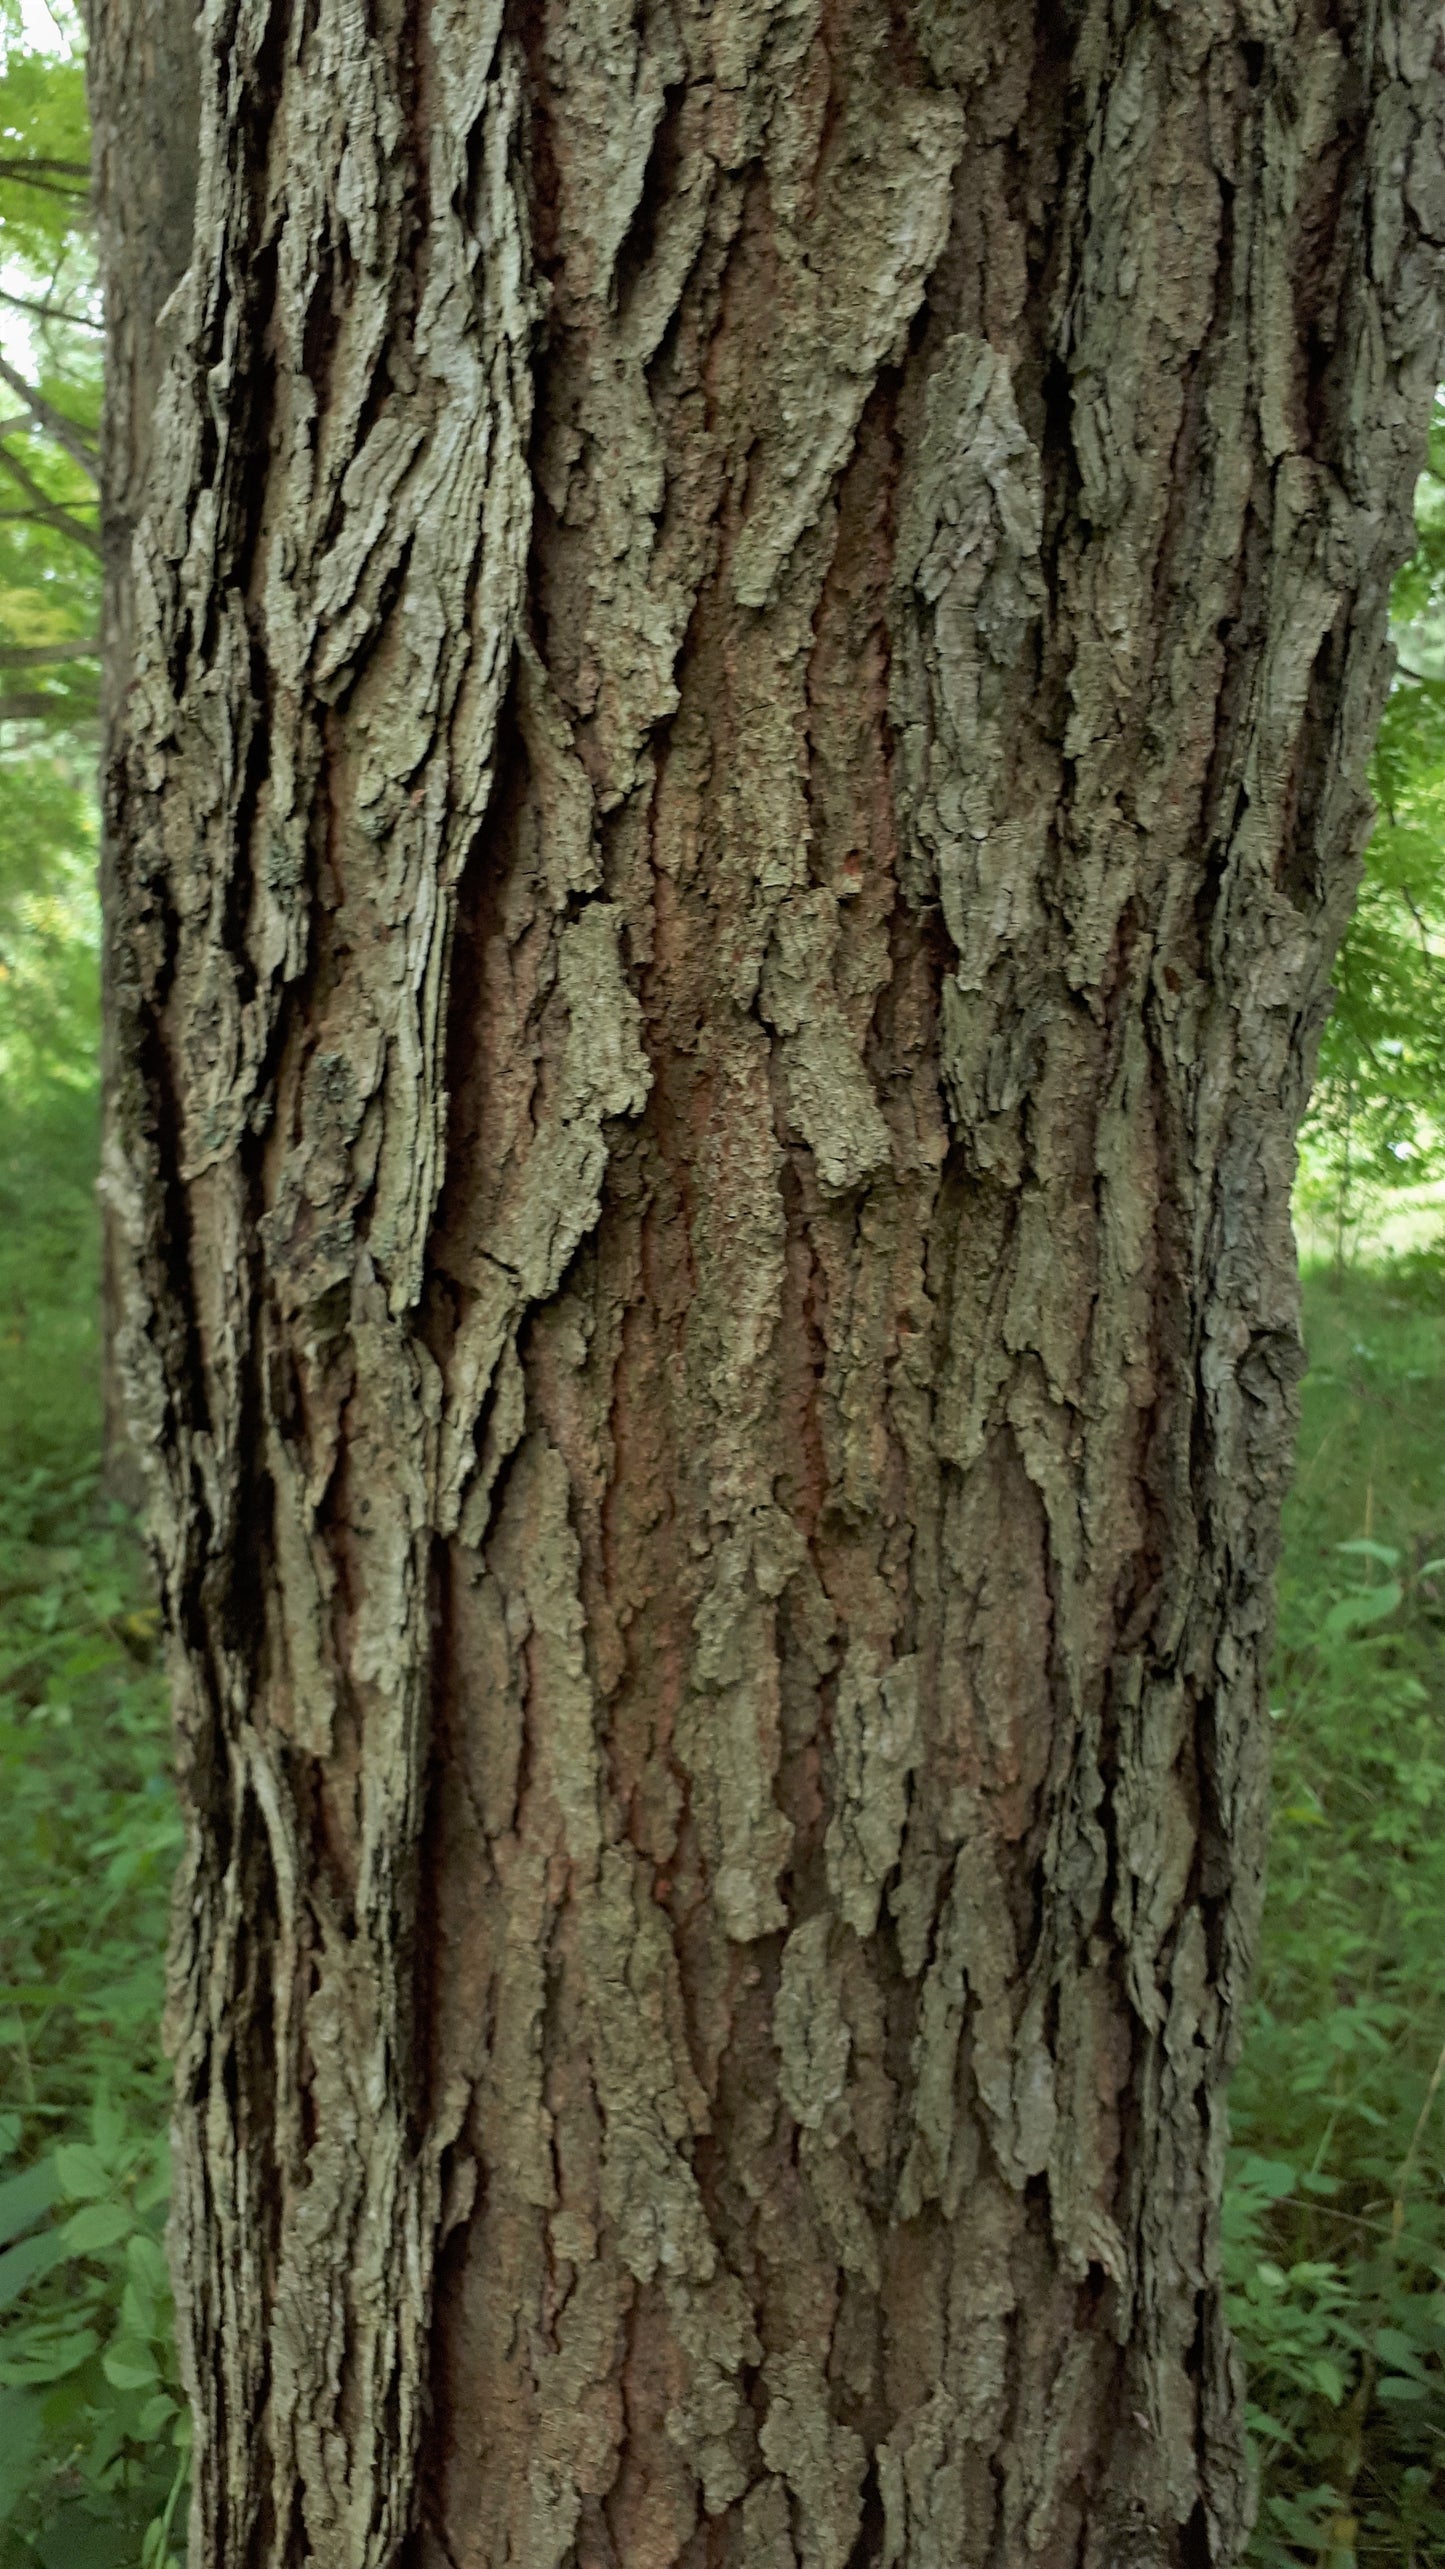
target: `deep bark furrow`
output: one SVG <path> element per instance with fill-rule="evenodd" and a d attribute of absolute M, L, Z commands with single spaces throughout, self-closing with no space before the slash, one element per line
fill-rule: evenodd
<path fill-rule="evenodd" d="M 1361 783 L 1435 355 L 1445 218 L 1439 31 L 1424 1 L 885 8 L 881 0 L 593 0 L 288 14 L 251 0 L 209 19 L 199 208 L 141 565 L 133 682 L 110 773 L 127 984 L 121 1105 L 136 1256 L 130 1363 L 151 1447 L 192 1824 L 175 1957 L 181 2311 L 200 2427 L 194 2557 L 247 2569 L 427 2569 L 984 2569 L 1233 2562 L 1245 2520 L 1238 2385 L 1221 2318 L 1217 2222 L 1225 2085 L 1254 1930 L 1263 1819 L 1261 1672 L 1298 1355 L 1288 1194 L 1294 1126 L 1366 815 Z"/>

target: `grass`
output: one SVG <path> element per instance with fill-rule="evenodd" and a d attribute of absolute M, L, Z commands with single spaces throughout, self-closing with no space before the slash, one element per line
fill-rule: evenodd
<path fill-rule="evenodd" d="M 1261 2499 L 1254 2569 L 1419 2569 L 1445 2562 L 1445 1335 L 1445 1260 L 1418 1254 L 1306 1279 L 1307 1376 L 1298 1475 L 1288 1511 L 1275 1684 L 1276 1816 L 1261 1973 L 1236 2092 L 1225 2254 L 1235 2325 L 1248 2361 Z M 100 1493 L 94 1092 L 49 1077 L 10 1107 L 0 1148 L 0 2569 L 164 2569 L 180 2543 L 188 2429 L 177 2385 L 163 2253 L 167 2074 L 158 2039 L 167 1884 L 178 1841 L 153 1609 L 133 1527 Z"/>

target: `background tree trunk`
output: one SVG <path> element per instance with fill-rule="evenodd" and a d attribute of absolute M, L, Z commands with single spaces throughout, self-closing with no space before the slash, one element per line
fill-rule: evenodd
<path fill-rule="evenodd" d="M 196 239 L 157 417 L 126 702 L 108 778 L 121 926 L 115 1097 L 134 1262 L 127 1358 L 173 1640 L 188 1837 L 173 1963 L 177 2275 L 198 2438 L 191 2558 L 209 2568 L 810 2569 L 1197 2569 L 1236 2558 L 1245 2511 L 1237 2378 L 1221 2318 L 1217 2225 L 1226 2081 L 1258 1900 L 1265 1813 L 1261 1676 L 1299 1348 L 1288 1205 L 1293 1135 L 1368 812 L 1360 778 L 1388 674 L 1386 619 L 1438 355 L 1445 210 L 1440 12 L 1426 0 L 897 0 L 432 0 L 417 9 L 213 0 L 205 11 Z"/>
<path fill-rule="evenodd" d="M 186 269 L 192 246 L 199 133 L 196 20 L 192 0 L 137 0 L 123 9 L 91 2 L 87 25 L 94 189 L 107 320 L 102 476 L 103 623 L 101 636 L 103 733 L 124 757 L 118 726 L 136 654 L 132 549 L 152 464 L 152 421 L 163 356 L 157 318 Z M 133 1011 L 117 1002 L 116 976 L 127 972 L 124 923 L 117 915 L 114 816 L 107 801 L 100 840 L 103 942 L 101 1219 L 103 1452 L 106 1481 L 112 1493 L 135 1507 L 144 1496 L 144 1478 L 127 1423 L 122 1338 L 130 1259 L 125 1236 L 126 1144 L 116 1122 L 122 1081 L 115 1048 Z"/>

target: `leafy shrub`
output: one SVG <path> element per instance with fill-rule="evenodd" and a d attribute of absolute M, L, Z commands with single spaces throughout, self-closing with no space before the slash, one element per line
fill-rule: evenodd
<path fill-rule="evenodd" d="M 1416 493 L 1417 550 L 1396 580 L 1391 607 L 1400 661 L 1370 767 L 1379 816 L 1369 842 L 1358 905 L 1337 960 L 1334 1007 L 1322 1035 L 1315 1088 L 1303 1133 L 1297 1208 L 1331 1237 L 1340 1263 L 1385 1213 L 1396 1190 L 1432 1187 L 1438 1223 L 1438 1187 L 1445 1174 L 1445 398 L 1437 394 L 1427 465 Z"/>
<path fill-rule="evenodd" d="M 166 2559 L 184 2487 L 189 2426 L 177 2382 L 162 2239 L 168 2183 L 164 2139 L 167 2076 L 157 2037 L 167 1889 L 180 1835 L 167 1770 L 167 1726 L 137 1548 L 123 1517 L 98 1506 L 92 1478 L 59 1479 L 37 1469 L 0 1497 L 0 1931 L 0 2562 L 8 2569 L 37 2560 L 47 2569 L 150 2569 Z"/>
<path fill-rule="evenodd" d="M 1312 1352 L 1297 1489 L 1288 1514 L 1275 1683 L 1275 1810 L 1260 1978 L 1232 2106 L 1236 2148 L 1225 2218 L 1233 2322 L 1248 2367 L 1262 2506 L 1251 2558 L 1264 2569 L 1304 2562 L 1416 2569 L 1445 2560 L 1445 2005 L 1445 1540 L 1445 1282 L 1425 1261 L 1393 1276 L 1360 1272 L 1335 1291 L 1317 1282 L 1306 1304 Z"/>

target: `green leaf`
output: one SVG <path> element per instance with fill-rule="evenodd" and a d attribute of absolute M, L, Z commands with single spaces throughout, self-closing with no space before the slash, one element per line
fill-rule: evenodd
<path fill-rule="evenodd" d="M 107 2348 L 102 2357 L 102 2368 L 107 2378 L 115 2388 L 123 2390 L 149 2389 L 158 2379 L 154 2355 L 150 2347 L 133 2338 L 121 2338 Z"/>
<path fill-rule="evenodd" d="M 0 2184 L 0 2243 L 7 2243 L 19 2238 L 50 2210 L 60 2190 L 54 2158 L 48 2157 Z"/>
<path fill-rule="evenodd" d="M 4 2523 L 14 2512 L 29 2483 L 33 2459 L 44 2435 L 45 2419 L 43 2403 L 32 2393 L 8 2390 L 0 2391 L 0 2524 Z"/>
<path fill-rule="evenodd" d="M 114 2246 L 127 2237 L 134 2225 L 134 2215 L 128 2206 L 111 2201 L 85 2204 L 65 2222 L 61 2233 L 72 2255 L 87 2255 Z"/>
<path fill-rule="evenodd" d="M 66 2261 L 67 2251 L 60 2233 L 54 2230 L 47 2230 L 17 2244 L 0 2254 L 0 2312 L 12 2307 L 32 2282 Z"/>
<path fill-rule="evenodd" d="M 13 2341 L 13 2351 L 0 2351 L 0 2386 L 15 2387 L 56 2382 L 76 2371 L 95 2353 L 99 2342 L 94 2330 L 84 2329 L 46 2338 L 37 2330 Z"/>
<path fill-rule="evenodd" d="M 1273 2160 L 1258 2156 L 1249 2156 L 1241 2164 L 1238 2172 L 1241 2183 L 1264 2194 L 1269 2200 L 1279 2200 L 1291 2194 L 1296 2186 L 1296 2169 L 1285 2160 Z"/>
<path fill-rule="evenodd" d="M 121 2321 L 123 2329 L 131 2336 L 144 2341 L 154 2340 L 159 2332 L 157 2303 L 153 2294 L 130 2279 L 124 2289 L 121 2302 Z"/>
<path fill-rule="evenodd" d="M 134 2538 L 124 2518 L 118 2518 L 112 2508 L 99 2515 L 82 2503 L 65 2508 L 38 2539 L 35 2547 L 43 2569 L 131 2569 L 136 2557 Z"/>
<path fill-rule="evenodd" d="M 135 2231 L 127 2243 L 127 2261 L 136 2283 L 157 2299 L 170 2294 L 169 2274 L 164 2254 L 158 2242 L 144 2231 Z"/>
<path fill-rule="evenodd" d="M 92 2139 L 99 2154 L 107 2162 L 113 2164 L 124 2136 L 125 2126 L 124 2117 L 107 2095 L 102 2092 L 94 2099 L 91 2116 Z"/>
<path fill-rule="evenodd" d="M 1334 1548 L 1342 1554 L 1365 1557 L 1378 1562 L 1389 1568 L 1396 1568 L 1401 1558 L 1398 1548 L 1367 1538 L 1358 1538 L 1338 1543 Z"/>
<path fill-rule="evenodd" d="M 136 2186 L 135 2199 L 138 2212 L 148 2212 L 167 2202 L 170 2194 L 170 2169 L 168 2148 L 163 2135 L 157 2145 L 154 2165 L 149 2175 L 143 2176 Z"/>
<path fill-rule="evenodd" d="M 62 2192 L 70 2201 L 88 2201 L 109 2195 L 113 2180 L 112 2173 L 95 2148 L 85 2143 L 64 2144 L 54 2153 Z"/>
<path fill-rule="evenodd" d="M 1326 1639 L 1339 1639 L 1381 1621 L 1398 1610 L 1404 1591 L 1397 1580 L 1384 1585 L 1350 1595 L 1338 1600 L 1325 1616 L 1321 1630 Z"/>

